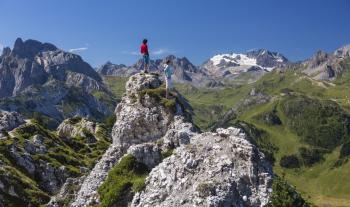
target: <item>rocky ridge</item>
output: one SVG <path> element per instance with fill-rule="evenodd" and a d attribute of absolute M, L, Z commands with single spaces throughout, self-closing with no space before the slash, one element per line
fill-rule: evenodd
<path fill-rule="evenodd" d="M 159 165 L 152 170 L 146 181 L 146 186 L 145 190 L 139 193 L 134 197 L 132 205 L 137 207 L 146 206 L 263 206 L 268 203 L 269 196 L 272 191 L 272 172 L 271 168 L 257 148 L 247 141 L 245 134 L 236 128 L 229 128 L 227 129 L 218 129 L 216 133 L 208 133 L 198 134 L 192 137 L 189 144 L 181 146 L 175 150 L 173 155 L 166 159 Z"/>
<path fill-rule="evenodd" d="M 161 81 L 157 75 L 140 73 L 130 77 L 126 85 L 126 94 L 116 108 L 116 122 L 112 130 L 113 143 L 84 181 L 74 201 L 70 206 L 85 206 L 94 205 L 102 202 L 97 191 L 107 177 L 110 170 L 120 162 L 127 154 L 132 156 L 152 170 L 147 178 L 145 189 L 134 196 L 133 200 L 127 202 L 133 206 L 208 206 L 221 206 L 229 203 L 234 206 L 262 206 L 267 203 L 271 190 L 273 174 L 271 168 L 257 148 L 248 142 L 243 132 L 236 128 L 220 129 L 215 133 L 199 133 L 193 124 L 184 103 L 178 98 L 171 100 L 164 99 L 164 89 Z M 162 158 L 163 153 L 175 149 L 169 158 Z"/>
<path fill-rule="evenodd" d="M 62 123 L 57 131 L 51 131 L 46 129 L 36 120 L 23 120 L 19 114 L 15 112 L 7 112 L 1 111 L 1 116 L 0 127 L 6 131 L 0 139 L 0 152 L 2 156 L 0 158 L 0 206 L 37 206 L 48 203 L 50 197 L 55 195 L 60 192 L 62 187 L 71 182 L 86 174 L 95 162 L 106 149 L 108 145 L 108 137 L 106 129 L 100 124 L 95 123 L 83 118 L 76 117 L 66 120 Z M 91 153 L 84 154 L 87 151 Z"/>
<path fill-rule="evenodd" d="M 350 62 L 350 45 L 346 45 L 336 50 L 332 53 L 327 53 L 323 51 L 318 51 L 309 59 L 303 62 L 302 65 L 304 67 L 303 72 L 312 78 L 318 80 L 333 80 L 342 74 L 346 68 L 345 62 Z"/>
<path fill-rule="evenodd" d="M 24 123 L 24 118 L 19 114 L 15 112 L 11 112 L 0 110 L 0 138 L 5 137 L 6 137 L 6 133 L 7 133 L 20 125 Z"/>
<path fill-rule="evenodd" d="M 162 83 L 157 75 L 137 74 L 130 78 L 126 85 L 126 94 L 116 108 L 116 122 L 112 131 L 113 143 L 84 181 L 80 190 L 71 206 L 84 206 L 100 202 L 99 201 L 97 190 L 107 176 L 108 172 L 113 166 L 124 154 L 128 152 L 143 161 L 150 167 L 156 165 L 160 161 L 159 156 L 161 148 L 157 148 L 155 142 L 164 136 L 166 146 L 172 147 L 181 143 L 188 141 L 190 135 L 195 129 L 193 125 L 184 123 L 184 118 L 180 116 L 185 113 L 184 109 L 179 104 L 174 102 L 173 109 L 159 103 L 158 98 L 146 93 L 142 94 L 146 90 L 158 89 Z M 183 127 L 181 131 L 173 130 L 179 126 Z M 155 149 L 152 155 L 147 154 Z M 168 138 L 170 133 L 172 138 Z M 158 156 L 157 160 L 154 159 Z M 149 91 L 150 94 L 153 92 Z M 180 140 L 175 140 L 177 138 Z"/>

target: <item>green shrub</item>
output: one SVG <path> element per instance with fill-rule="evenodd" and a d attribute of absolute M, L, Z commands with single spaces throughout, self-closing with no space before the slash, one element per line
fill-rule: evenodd
<path fill-rule="evenodd" d="M 70 124 L 74 125 L 78 123 L 82 120 L 82 117 L 78 116 L 75 116 L 73 117 L 68 120 Z"/>
<path fill-rule="evenodd" d="M 47 203 L 50 199 L 49 195 L 39 189 L 34 182 L 23 174 L 18 170 L 12 167 L 7 166 L 3 166 L 0 170 L 0 181 L 5 187 L 5 189 L 10 186 L 13 186 L 15 192 L 18 196 L 13 196 L 13 194 L 8 193 L 0 191 L 2 197 L 1 201 L 4 206 L 12 207 L 23 206 L 38 206 L 41 204 Z"/>
<path fill-rule="evenodd" d="M 277 116 L 277 111 L 275 110 L 267 112 L 266 112 L 257 116 L 256 119 L 266 124 L 271 125 L 281 125 L 282 123 L 278 115 Z"/>
<path fill-rule="evenodd" d="M 116 118 L 115 114 L 113 114 L 109 116 L 104 120 L 105 126 L 106 124 L 107 129 L 112 129 L 114 125 L 115 121 L 116 123 Z"/>
<path fill-rule="evenodd" d="M 82 134 L 83 133 L 85 138 L 85 142 L 92 143 L 90 142 L 95 143 L 94 139 L 95 141 L 96 139 L 93 133 L 91 133 L 88 129 L 84 128 L 82 130 Z"/>
<path fill-rule="evenodd" d="M 304 97 L 293 97 L 295 98 L 286 100 L 282 105 L 283 112 L 287 117 L 287 126 L 297 133 L 297 135 L 301 137 L 303 141 L 313 146 L 320 147 L 331 150 L 339 145 L 349 136 L 350 128 L 350 117 L 346 113 L 336 102 L 330 101 L 324 101 L 316 100 Z"/>
<path fill-rule="evenodd" d="M 161 153 L 161 158 L 162 160 L 166 158 L 171 156 L 173 153 L 174 149 L 170 149 L 168 150 L 167 150 Z"/>
<path fill-rule="evenodd" d="M 197 187 L 196 190 L 199 194 L 200 197 L 205 198 L 209 197 L 210 196 L 216 195 L 216 187 L 215 183 L 211 183 L 205 182 L 204 183 L 200 183 Z"/>
<path fill-rule="evenodd" d="M 155 101 L 159 102 L 160 103 L 165 107 L 173 111 L 174 113 L 176 110 L 176 104 L 177 98 L 175 95 L 175 99 L 167 99 L 165 98 L 166 94 L 166 90 L 164 85 L 161 85 L 160 87 L 152 89 L 145 89 L 139 92 L 139 98 L 142 99 L 146 94 L 155 99 Z M 172 95 L 174 95 L 173 93 Z"/>
<path fill-rule="evenodd" d="M 277 177 L 274 178 L 272 189 L 273 187 L 273 191 L 272 194 L 268 203 L 265 207 L 310 207 L 310 204 L 307 203 L 296 190 L 293 186 L 289 185 L 284 179 Z"/>
<path fill-rule="evenodd" d="M 338 160 L 335 162 L 334 167 L 338 167 L 344 164 L 348 161 L 350 154 L 350 141 L 347 141 L 347 142 L 343 144 L 340 150 L 340 152 Z"/>
<path fill-rule="evenodd" d="M 251 142 L 257 146 L 258 146 L 260 151 L 264 154 L 267 160 L 273 165 L 274 165 L 275 160 L 274 153 L 278 152 L 278 147 L 271 142 L 269 137 L 267 133 L 264 131 L 255 127 L 254 125 L 240 121 L 234 125 L 242 129 L 246 134 L 250 142 Z"/>
<path fill-rule="evenodd" d="M 135 192 L 141 191 L 145 186 L 145 179 L 148 174 L 149 170 L 144 164 L 137 161 L 136 158 L 131 155 L 127 155 L 121 159 L 119 163 L 114 166 L 110 171 L 106 180 L 100 187 L 98 190 L 101 200 L 100 207 L 121 206 L 126 206 L 131 200 Z"/>
<path fill-rule="evenodd" d="M 302 147 L 300 148 L 299 149 L 299 154 L 302 160 L 304 165 L 306 166 L 310 166 L 316 163 L 324 160 L 324 158 L 323 156 L 326 151 L 325 150 L 317 149 L 313 149 Z"/>
<path fill-rule="evenodd" d="M 155 98 L 158 101 L 160 101 L 161 98 L 165 97 L 166 93 L 166 90 L 164 86 L 163 85 L 159 87 L 154 89 L 145 89 L 140 91 L 139 93 L 139 97 L 143 97 L 147 94 L 151 97 Z"/>
<path fill-rule="evenodd" d="M 52 130 L 56 129 L 59 123 L 54 119 L 39 112 L 33 112 L 33 113 L 32 117 L 34 121 L 44 127 L 49 129 Z"/>
<path fill-rule="evenodd" d="M 285 155 L 287 156 L 283 156 L 280 161 L 280 166 L 286 168 L 299 168 L 300 166 L 300 162 L 297 156 L 295 155 Z"/>
<path fill-rule="evenodd" d="M 176 101 L 174 99 L 170 99 L 162 98 L 160 102 L 163 106 L 174 111 L 175 113 L 176 109 Z"/>
<path fill-rule="evenodd" d="M 350 140 L 348 141 L 342 145 L 340 152 L 340 158 L 345 158 L 349 156 L 350 154 Z"/>

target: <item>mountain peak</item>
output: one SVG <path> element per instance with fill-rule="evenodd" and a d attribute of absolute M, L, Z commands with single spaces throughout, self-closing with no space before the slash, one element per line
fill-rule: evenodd
<path fill-rule="evenodd" d="M 222 67 L 248 66 L 252 66 L 259 67 L 263 69 L 272 69 L 283 64 L 288 62 L 287 58 L 286 58 L 282 55 L 280 53 L 274 52 L 264 49 L 258 49 L 245 53 L 219 54 L 212 57 L 210 60 L 212 63 L 214 65 Z"/>
<path fill-rule="evenodd" d="M 337 57 L 350 57 L 350 44 L 348 44 L 338 49 L 334 52 L 334 55 Z"/>
<path fill-rule="evenodd" d="M 54 51 L 57 50 L 57 47 L 52 44 L 48 43 L 43 43 L 39 41 L 31 39 L 24 41 L 20 38 L 17 38 L 14 45 L 12 53 L 13 52 L 22 57 L 33 57 L 39 53 L 40 52 L 50 51 Z"/>

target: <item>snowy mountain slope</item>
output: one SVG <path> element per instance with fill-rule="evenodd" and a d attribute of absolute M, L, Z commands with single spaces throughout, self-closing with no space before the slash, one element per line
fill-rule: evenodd
<path fill-rule="evenodd" d="M 219 54 L 214 56 L 204 63 L 201 68 L 205 73 L 214 78 L 218 79 L 223 78 L 234 79 L 244 73 L 250 73 L 253 77 L 253 79 L 257 78 L 266 73 L 272 70 L 277 67 L 285 66 L 289 61 L 284 56 L 279 53 L 269 51 L 265 49 L 259 49 L 261 50 L 256 50 L 245 53 L 233 53 Z"/>

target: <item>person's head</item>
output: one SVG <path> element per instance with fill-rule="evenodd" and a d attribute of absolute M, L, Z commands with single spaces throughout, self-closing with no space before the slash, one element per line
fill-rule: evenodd
<path fill-rule="evenodd" d="M 167 61 L 166 59 L 166 64 L 169 65 L 173 62 L 169 59 Z"/>
<path fill-rule="evenodd" d="M 143 39 L 142 43 L 143 41 L 143 44 L 147 44 L 148 40 L 147 39 Z"/>

